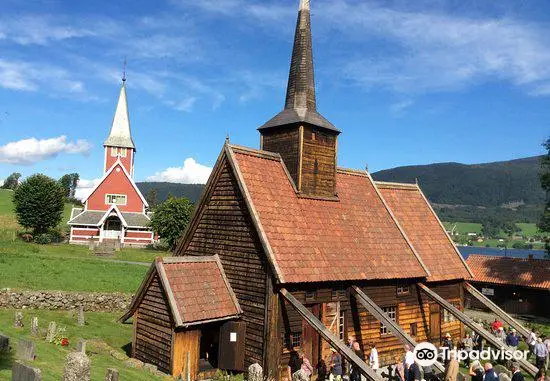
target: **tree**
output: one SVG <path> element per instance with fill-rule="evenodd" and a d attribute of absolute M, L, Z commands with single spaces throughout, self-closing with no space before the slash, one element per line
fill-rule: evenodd
<path fill-rule="evenodd" d="M 77 173 L 72 173 L 70 174 L 66 174 L 59 179 L 59 182 L 63 188 L 65 193 L 65 197 L 69 199 L 70 199 L 74 198 L 77 186 L 78 186 L 79 178 L 79 174 Z"/>
<path fill-rule="evenodd" d="M 193 209 L 193 204 L 186 198 L 181 198 L 171 197 L 157 206 L 151 219 L 151 226 L 156 233 L 169 244 L 170 248 L 174 248 L 177 240 L 181 235 L 187 226 L 189 222 Z"/>
<path fill-rule="evenodd" d="M 156 207 L 157 203 L 157 190 L 158 189 L 154 188 L 148 191 L 145 197 L 147 202 L 148 203 L 150 208 L 153 209 Z"/>
<path fill-rule="evenodd" d="M 14 172 L 8 176 L 1 187 L 3 189 L 9 189 L 14 190 L 18 187 L 19 183 L 19 179 L 21 178 L 21 174 L 17 172 Z"/>
<path fill-rule="evenodd" d="M 542 188 L 546 191 L 546 202 L 544 210 L 540 220 L 538 224 L 539 229 L 544 232 L 550 232 L 550 137 L 543 145 L 547 152 L 541 159 L 541 165 L 540 180 Z M 545 241 L 546 257 L 550 258 L 550 238 L 546 237 Z"/>
<path fill-rule="evenodd" d="M 55 180 L 41 174 L 36 174 L 23 181 L 15 191 L 14 196 L 15 211 L 19 224 L 25 228 L 32 229 L 34 233 L 44 233 L 58 225 L 62 219 L 64 207 L 65 196 L 63 187 Z"/>

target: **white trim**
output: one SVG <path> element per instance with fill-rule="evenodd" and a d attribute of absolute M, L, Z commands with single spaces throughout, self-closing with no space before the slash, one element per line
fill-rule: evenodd
<path fill-rule="evenodd" d="M 118 157 L 118 147 L 114 146 L 110 146 L 110 157 Z"/>
<path fill-rule="evenodd" d="M 90 193 L 82 202 L 87 204 L 88 200 L 95 192 L 111 173 L 118 164 L 124 173 L 131 183 L 138 195 L 142 201 L 145 207 L 149 207 L 148 203 L 140 191 L 133 179 L 129 174 L 125 167 L 118 157 L 115 163 L 111 167 L 105 174 L 98 184 L 96 185 Z"/>
<path fill-rule="evenodd" d="M 117 205 L 126 206 L 127 204 L 128 196 L 125 194 L 115 194 L 107 193 L 103 196 L 105 196 L 105 204 L 108 205 Z M 108 202 L 107 199 L 109 196 L 122 197 L 124 197 L 124 203 L 120 203 L 114 202 L 116 203 L 110 202 Z"/>
<path fill-rule="evenodd" d="M 109 217 L 111 212 L 114 211 L 122 222 L 123 226 L 128 226 L 123 216 L 121 211 L 118 209 L 117 205 L 112 205 L 112 207 L 107 211 L 99 222 L 98 224 L 102 226 L 103 227 L 105 220 Z"/>

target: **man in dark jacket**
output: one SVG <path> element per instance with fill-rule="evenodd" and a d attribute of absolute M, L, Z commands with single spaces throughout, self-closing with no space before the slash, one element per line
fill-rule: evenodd
<path fill-rule="evenodd" d="M 416 362 L 412 363 L 407 370 L 406 381 L 421 381 L 422 377 L 421 376 L 420 368 Z"/>
<path fill-rule="evenodd" d="M 513 373 L 512 380 L 513 381 L 524 381 L 524 377 L 521 373 L 520 371 L 520 367 L 518 363 L 513 363 L 511 369 Z"/>
<path fill-rule="evenodd" d="M 491 363 L 487 362 L 484 367 L 485 371 L 485 374 L 484 381 L 498 381 L 499 379 L 498 375 L 495 372 Z"/>
<path fill-rule="evenodd" d="M 519 338 L 516 333 L 516 331 L 515 329 L 511 329 L 510 333 L 507 335 L 506 342 L 507 345 L 512 347 L 517 348 L 519 344 Z"/>

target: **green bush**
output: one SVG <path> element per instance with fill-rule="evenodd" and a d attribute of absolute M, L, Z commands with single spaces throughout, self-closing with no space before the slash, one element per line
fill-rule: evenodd
<path fill-rule="evenodd" d="M 174 248 L 177 240 L 182 234 L 189 222 L 193 209 L 193 204 L 186 198 L 181 198 L 171 197 L 163 203 L 157 206 L 151 219 L 151 226 L 155 232 L 167 242 L 172 249 Z"/>
<path fill-rule="evenodd" d="M 51 244 L 53 241 L 53 237 L 48 233 L 42 233 L 35 237 L 34 241 L 38 244 Z"/>
<path fill-rule="evenodd" d="M 152 244 L 147 245 L 147 249 L 151 250 L 162 251 L 169 251 L 170 249 L 170 244 L 164 239 L 160 239 L 159 241 Z"/>

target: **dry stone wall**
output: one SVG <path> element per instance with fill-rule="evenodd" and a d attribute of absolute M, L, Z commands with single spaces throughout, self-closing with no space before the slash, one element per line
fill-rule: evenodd
<path fill-rule="evenodd" d="M 84 311 L 104 312 L 117 311 L 123 311 L 128 307 L 133 295 L 121 293 L 97 293 L 75 292 L 49 291 L 24 291 L 3 289 L 5 290 L 0 290 L 0 308 L 5 309 L 21 309 L 28 308 L 33 309 L 56 310 L 67 310 L 78 309 L 81 305 Z"/>

